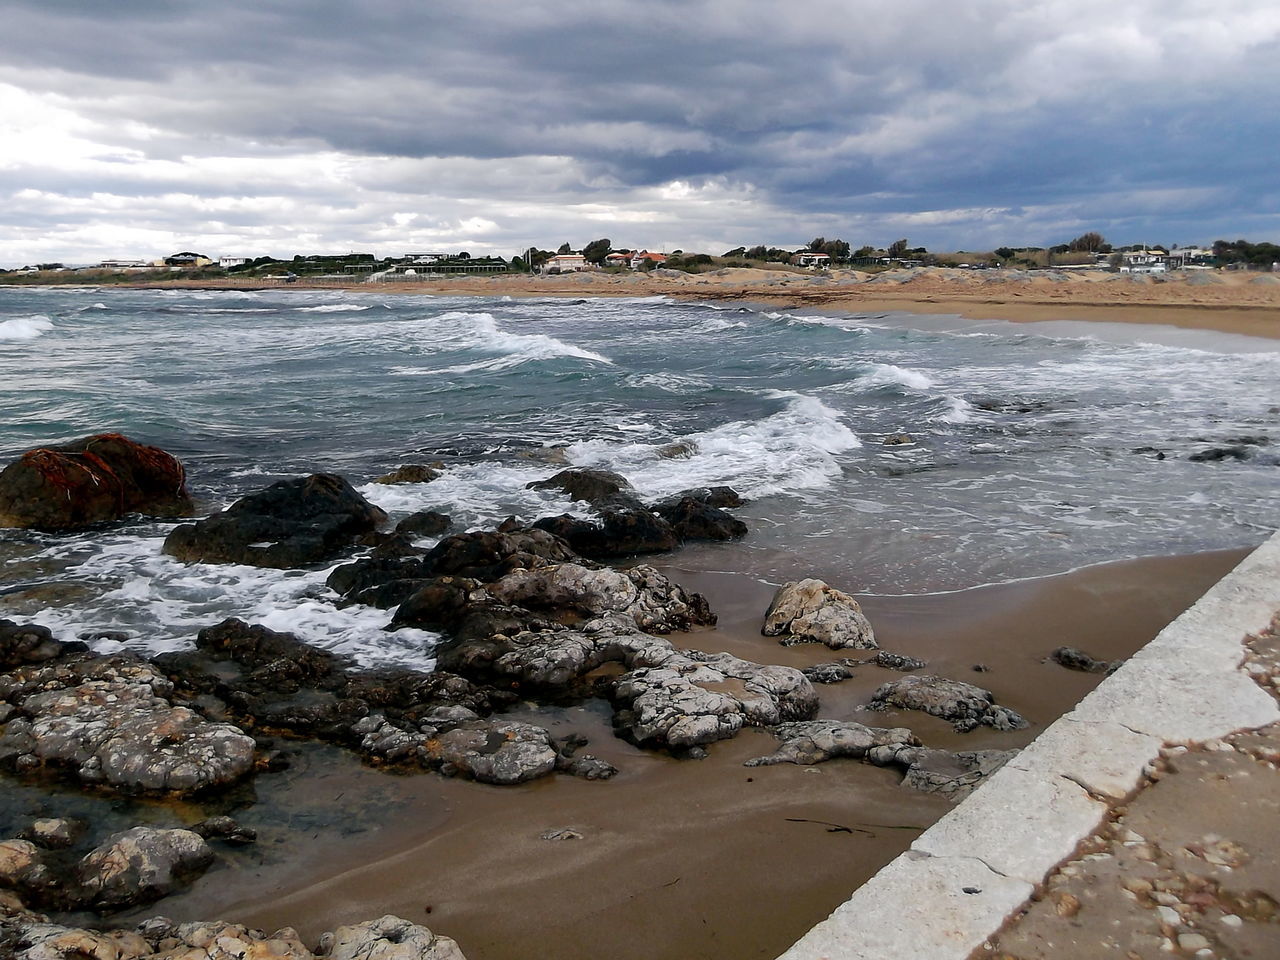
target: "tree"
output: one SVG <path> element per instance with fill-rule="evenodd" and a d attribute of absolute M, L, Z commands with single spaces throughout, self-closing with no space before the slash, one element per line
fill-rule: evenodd
<path fill-rule="evenodd" d="M 827 242 L 824 237 L 818 237 L 809 242 L 808 251 L 817 253 L 826 251 L 824 249 Z"/>
<path fill-rule="evenodd" d="M 889 257 L 894 258 L 901 258 L 908 251 L 908 240 L 904 238 L 893 242 L 888 248 L 887 252 Z"/>
<path fill-rule="evenodd" d="M 824 241 L 821 246 L 816 252 L 822 252 L 828 254 L 831 258 L 841 260 L 847 260 L 850 255 L 850 243 L 841 239 L 834 239 L 836 240 Z"/>
<path fill-rule="evenodd" d="M 566 242 L 559 247 L 557 251 L 557 255 L 564 255 L 569 254 L 572 252 L 570 244 Z"/>
<path fill-rule="evenodd" d="M 999 247 L 994 252 L 995 256 L 1003 260 L 1008 260 L 1013 258 L 1016 251 L 1011 248 L 1005 247 Z"/>
<path fill-rule="evenodd" d="M 761 244 L 745 250 L 745 258 L 753 260 L 761 260 L 766 259 L 767 253 L 767 248 Z"/>
<path fill-rule="evenodd" d="M 1090 231 L 1072 240 L 1067 246 L 1068 252 L 1087 252 L 1091 253 L 1100 252 L 1105 243 L 1103 236 L 1095 231 Z"/>
<path fill-rule="evenodd" d="M 856 250 L 853 255 L 855 259 L 863 259 L 872 257 L 877 253 L 876 248 L 869 245 L 864 245 Z"/>
<path fill-rule="evenodd" d="M 608 238 L 602 238 L 590 242 L 583 248 L 582 253 L 587 262 L 598 264 L 602 264 L 606 256 L 611 250 L 611 240 Z"/>
<path fill-rule="evenodd" d="M 741 257 L 745 255 L 747 251 L 745 247 L 741 246 L 725 252 L 722 256 L 726 258 Z"/>

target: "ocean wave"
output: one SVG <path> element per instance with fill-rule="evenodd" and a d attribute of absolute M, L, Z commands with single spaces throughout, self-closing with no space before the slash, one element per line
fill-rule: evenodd
<path fill-rule="evenodd" d="M 0 322 L 0 340 L 17 341 L 35 340 L 54 328 L 54 324 L 50 317 L 40 314 L 30 316 L 14 318 Z"/>
<path fill-rule="evenodd" d="M 347 312 L 357 312 L 371 309 L 373 305 L 343 304 L 320 304 L 322 305 L 304 306 L 293 308 L 298 312 L 328 313 Z"/>
<path fill-rule="evenodd" d="M 877 363 L 872 365 L 866 374 L 859 379 L 859 384 L 873 387 L 893 385 L 903 386 L 916 390 L 927 390 L 934 386 L 934 382 L 925 374 L 920 371 L 891 364 Z"/>
<path fill-rule="evenodd" d="M 107 588 L 93 603 L 71 607 L 49 607 L 32 616 L 62 639 L 73 639 L 82 632 L 119 631 L 133 638 L 124 645 L 148 654 L 189 649 L 196 631 L 231 614 L 276 630 L 291 632 L 324 649 L 350 656 L 363 666 L 394 664 L 428 670 L 435 666 L 431 654 L 438 635 L 413 628 L 387 632 L 390 611 L 360 605 L 342 606 L 324 583 L 332 568 L 316 571 L 283 571 L 232 564 L 184 564 L 161 553 L 162 538 L 120 535 L 103 541 L 91 558 L 66 570 L 69 578 Z"/>
<path fill-rule="evenodd" d="M 391 372 L 407 375 L 455 374 L 506 369 L 530 362 L 562 358 L 580 359 L 612 365 L 613 361 L 601 354 L 544 334 L 522 334 L 501 329 L 491 313 L 451 312 L 417 322 L 425 325 L 437 338 L 440 346 L 498 356 L 437 368 L 397 367 Z"/>
<path fill-rule="evenodd" d="M 937 421 L 954 424 L 966 423 L 972 421 L 974 408 L 967 400 L 959 397 L 945 397 L 946 406 L 942 413 L 935 418 Z"/>
<path fill-rule="evenodd" d="M 625 475 L 645 498 L 661 498 L 691 487 L 726 484 L 750 498 L 828 488 L 843 472 L 837 456 L 862 446 L 855 433 L 844 423 L 842 414 L 813 397 L 789 391 L 768 391 L 765 395 L 784 402 L 783 409 L 756 421 L 734 421 L 715 428 L 672 438 L 691 452 L 690 456 L 671 460 L 662 455 L 667 444 L 638 443 L 626 445 L 608 441 L 588 441 L 569 446 L 565 452 L 576 466 L 606 467 Z"/>

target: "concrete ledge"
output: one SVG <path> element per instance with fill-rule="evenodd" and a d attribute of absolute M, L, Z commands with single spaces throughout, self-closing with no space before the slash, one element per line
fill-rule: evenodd
<path fill-rule="evenodd" d="M 1240 669 L 1245 635 L 1263 631 L 1280 608 L 1280 533 L 1275 534 L 1067 714 L 914 842 L 912 848 L 889 864 L 787 951 L 781 960 L 962 960 L 992 935 L 1061 861 L 1098 828 L 1112 803 L 1132 793 L 1163 744 L 1207 740 L 1280 720 L 1280 707 Z"/>

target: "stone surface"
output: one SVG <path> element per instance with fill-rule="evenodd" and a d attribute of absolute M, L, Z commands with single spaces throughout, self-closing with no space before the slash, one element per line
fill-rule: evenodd
<path fill-rule="evenodd" d="M 591 520 L 565 515 L 541 518 L 533 525 L 537 529 L 547 531 L 565 540 L 578 555 L 591 559 L 602 560 L 640 554 L 666 552 L 677 548 L 680 539 L 671 524 L 638 504 L 622 509 L 601 508 L 598 520 Z"/>
<path fill-rule="evenodd" d="M 83 643 L 68 644 L 55 640 L 48 628 L 35 624 L 21 624 L 0 618 L 0 671 L 27 664 L 35 664 L 54 659 L 68 652 L 87 649 Z"/>
<path fill-rule="evenodd" d="M 366 500 L 345 479 L 332 474 L 314 474 L 307 477 L 281 481 L 235 502 L 227 509 L 198 522 L 177 526 L 165 540 L 163 551 L 185 562 L 237 563 L 274 568 L 302 567 L 332 560 L 353 544 L 358 537 L 372 531 L 387 518 L 383 511 Z"/>
<path fill-rule="evenodd" d="M 68 444 L 28 451 L 0 472 L 0 526 L 57 530 L 69 530 L 118 519 L 132 513 L 166 517 L 190 516 L 194 506 L 185 485 L 185 472 L 180 462 L 165 451 L 138 443 L 117 433 L 93 435 Z"/>
<path fill-rule="evenodd" d="M 450 517 L 444 514 L 432 511 L 418 511 L 400 520 L 395 527 L 395 532 L 412 536 L 427 537 L 439 536 L 447 532 L 453 524 Z"/>
<path fill-rule="evenodd" d="M 372 482 L 389 485 L 415 483 L 426 483 L 436 479 L 440 476 L 439 470 L 424 464 L 401 465 L 389 473 L 377 478 Z"/>
<path fill-rule="evenodd" d="M 747 525 L 723 510 L 694 497 L 685 496 L 673 502 L 669 501 L 654 506 L 655 512 L 670 524 L 676 535 L 681 541 L 698 540 L 725 541 L 744 537 L 748 532 Z"/>
<path fill-rule="evenodd" d="M 203 872 L 214 861 L 213 853 L 201 837 L 190 830 L 135 827 L 112 836 L 84 857 L 79 865 L 78 873 L 84 899 L 96 908 L 119 908 L 152 901 L 172 893 Z"/>
<path fill-rule="evenodd" d="M 792 763 L 805 765 L 814 764 L 840 757 L 862 760 L 878 747 L 918 746 L 919 742 L 909 729 L 901 728 L 886 729 L 866 726 L 852 721 L 812 720 L 782 724 L 775 727 L 771 731 L 782 743 L 774 754 L 749 760 L 744 765 L 753 766 Z"/>
<path fill-rule="evenodd" d="M 762 633 L 766 636 L 779 636 L 784 645 L 817 642 L 832 648 L 875 649 L 877 645 L 872 628 L 854 598 L 829 586 L 821 580 L 805 579 L 784 584 L 776 593 L 765 615 Z"/>
<path fill-rule="evenodd" d="M 1027 721 L 1010 709 L 995 704 L 993 695 L 988 691 L 969 683 L 928 675 L 911 675 L 884 684 L 874 693 L 869 709 L 879 710 L 897 708 L 919 710 L 952 722 L 957 732 L 968 732 L 981 724 L 1000 730 L 1013 730 L 1028 726 Z"/>
<path fill-rule="evenodd" d="M 460 948 L 452 939 L 434 934 L 429 929 L 389 915 L 377 920 L 341 927 L 323 941 L 324 951 L 331 960 L 465 960 Z"/>
<path fill-rule="evenodd" d="M 416 763 L 426 768 L 491 784 L 508 785 L 520 783 L 550 774 L 557 767 L 558 753 L 549 733 L 543 728 L 515 721 L 495 719 L 469 721 L 449 726 L 445 729 L 431 728 L 425 732 L 404 729 L 380 717 L 370 717 L 355 726 L 364 735 L 359 748 L 367 756 L 399 764 Z"/>
<path fill-rule="evenodd" d="M 595 504 L 602 503 L 620 495 L 634 496 L 634 489 L 626 478 L 612 471 L 576 468 L 571 468 L 562 471 L 544 480 L 527 483 L 528 489 L 549 489 L 561 491 L 572 499 Z"/>
<path fill-rule="evenodd" d="M 176 707 L 167 699 L 172 693 L 172 683 L 151 665 L 129 654 L 100 657 L 85 653 L 50 663 L 20 668 L 0 676 L 0 697 L 18 708 L 0 735 L 0 761 L 26 769 L 46 764 L 69 768 L 83 781 L 124 790 L 185 793 L 232 782 L 250 771 L 254 754 L 254 741 L 233 725 L 210 723 L 187 707 Z"/>

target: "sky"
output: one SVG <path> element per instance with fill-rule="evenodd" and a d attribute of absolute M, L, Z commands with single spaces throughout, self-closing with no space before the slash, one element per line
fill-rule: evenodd
<path fill-rule="evenodd" d="M 231 256 L 438 251 L 504 255 L 609 237 L 615 246 L 717 253 L 741 245 L 798 246 L 817 236 L 882 247 L 901 237 L 933 251 L 1058 244 L 1093 229 L 1114 243 L 1202 244 L 1220 238 L 1280 241 L 1280 3 L 1275 0 L 964 0 L 813 0 L 789 5 L 770 0 L 441 2 L 294 0 L 194 4 L 145 0 L 3 0 L 0 4 L 0 265 L 157 257 L 184 250 Z"/>

